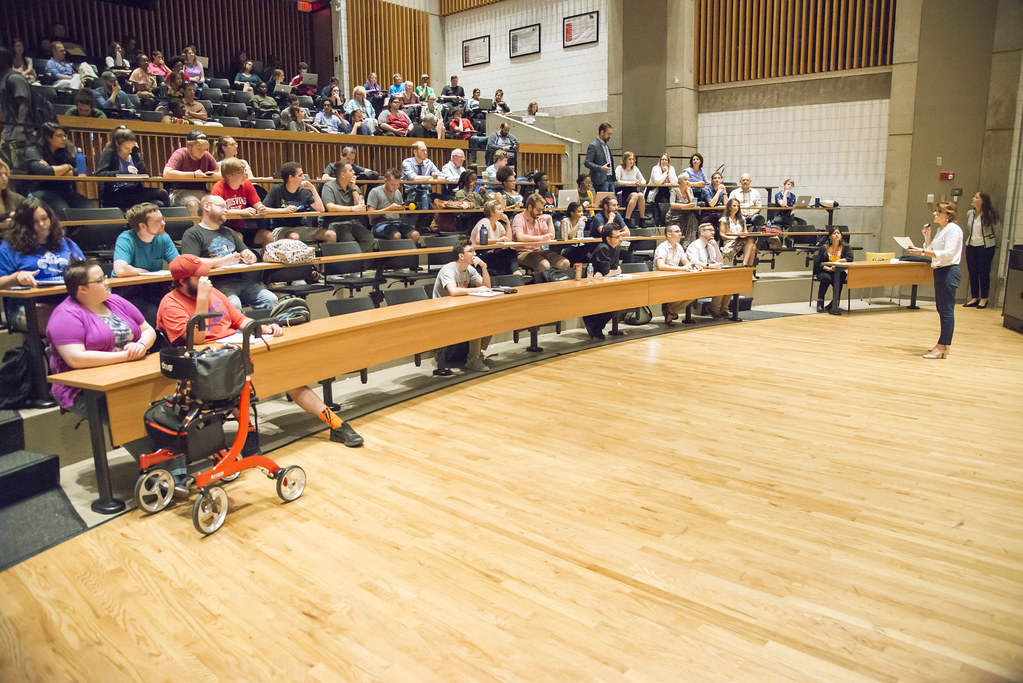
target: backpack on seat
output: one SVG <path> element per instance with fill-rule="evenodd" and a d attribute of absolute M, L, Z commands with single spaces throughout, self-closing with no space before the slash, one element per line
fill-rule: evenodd
<path fill-rule="evenodd" d="M 315 250 L 310 246 L 299 240 L 287 239 L 282 239 L 266 244 L 263 250 L 263 261 L 286 264 L 296 264 L 312 262 L 315 256 Z"/>

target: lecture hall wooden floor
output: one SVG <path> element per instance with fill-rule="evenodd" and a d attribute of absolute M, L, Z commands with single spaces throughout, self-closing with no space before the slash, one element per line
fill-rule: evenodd
<path fill-rule="evenodd" d="M 271 482 L 252 471 L 228 487 L 232 509 L 222 530 L 204 539 L 193 528 L 187 503 L 148 518 L 131 512 L 0 574 L 0 681 L 612 680 L 667 681 L 861 680 L 962 681 L 1019 680 L 1023 674 L 1023 400 L 1023 338 L 1001 328 L 998 312 L 957 309 L 959 324 L 952 356 L 944 362 L 919 359 L 936 337 L 937 315 L 930 310 L 818 315 L 725 325 L 611 345 L 480 379 L 378 412 L 358 421 L 368 446 L 356 452 L 315 437 L 273 454 L 283 463 L 301 463 L 310 477 L 306 494 L 282 506 Z"/>

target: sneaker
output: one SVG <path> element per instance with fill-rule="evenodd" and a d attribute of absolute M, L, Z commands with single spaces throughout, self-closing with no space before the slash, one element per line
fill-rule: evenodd
<path fill-rule="evenodd" d="M 465 369 L 472 372 L 480 372 L 482 373 L 489 372 L 490 369 L 479 356 L 468 358 L 464 366 Z"/>
<path fill-rule="evenodd" d="M 349 422 L 345 421 L 340 428 L 330 429 L 330 441 L 339 442 L 348 447 L 353 448 L 358 447 L 363 445 L 364 439 L 354 431 Z"/>
<path fill-rule="evenodd" d="M 488 366 L 494 366 L 498 361 L 496 354 L 493 355 L 482 357 L 483 362 Z"/>

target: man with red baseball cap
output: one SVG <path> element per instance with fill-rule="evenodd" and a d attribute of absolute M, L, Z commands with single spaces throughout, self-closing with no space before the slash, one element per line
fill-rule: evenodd
<path fill-rule="evenodd" d="M 249 319 L 230 303 L 227 297 L 213 286 L 208 275 L 212 263 L 191 254 L 184 254 L 175 258 L 170 264 L 170 271 L 176 287 L 162 299 L 157 316 L 157 328 L 165 333 L 174 345 L 184 345 L 188 320 L 195 314 L 220 313 L 218 317 L 208 320 L 206 332 L 194 331 L 193 341 L 199 344 L 229 336 L 249 323 Z M 308 412 L 316 415 L 330 426 L 330 439 L 350 447 L 357 447 L 363 445 L 363 438 L 355 432 L 351 425 L 337 415 L 307 386 L 301 386 L 286 393 L 298 405 Z M 262 335 L 283 336 L 283 330 L 278 324 L 262 325 Z"/>

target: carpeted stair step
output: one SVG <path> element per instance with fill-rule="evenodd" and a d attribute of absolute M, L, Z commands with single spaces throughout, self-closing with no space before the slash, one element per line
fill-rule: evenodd
<path fill-rule="evenodd" d="M 0 410 L 0 454 L 8 453 L 22 449 L 25 447 L 23 426 L 21 416 L 17 411 L 5 410 Z"/>
<path fill-rule="evenodd" d="M 59 487 L 60 475 L 58 455 L 43 455 L 22 450 L 17 450 L 0 456 L 0 510 L 26 499 Z"/>

